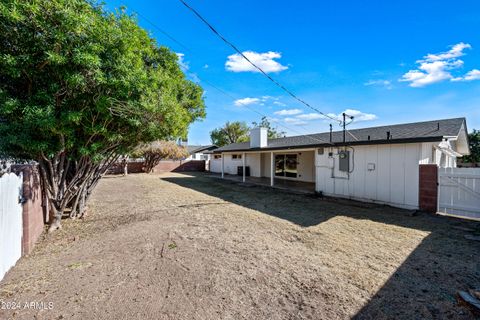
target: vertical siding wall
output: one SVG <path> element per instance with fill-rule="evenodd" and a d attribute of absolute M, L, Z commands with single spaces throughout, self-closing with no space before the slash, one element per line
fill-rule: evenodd
<path fill-rule="evenodd" d="M 423 159 L 427 161 L 429 151 L 428 146 L 423 148 L 421 143 L 403 144 L 358 146 L 353 147 L 354 152 L 349 148 L 351 157 L 350 166 L 351 173 L 347 174 L 338 170 L 338 148 L 325 148 L 323 155 L 316 155 L 316 190 L 328 195 L 384 203 L 399 207 L 414 209 L 418 208 L 419 172 L 419 162 Z M 328 151 L 334 154 L 333 158 L 329 158 Z M 375 168 L 372 170 L 368 170 L 369 165 Z"/>

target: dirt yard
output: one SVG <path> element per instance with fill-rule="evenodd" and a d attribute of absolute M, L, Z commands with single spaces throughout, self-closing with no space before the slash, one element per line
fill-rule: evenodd
<path fill-rule="evenodd" d="M 31 255 L 22 259 L 0 284 L 1 319 L 324 319 L 473 319 L 473 314 L 456 302 L 456 291 L 480 285 L 480 243 L 465 239 L 463 235 L 480 231 L 478 223 L 424 214 L 414 215 L 407 211 L 379 206 L 290 194 L 266 188 L 245 186 L 199 175 L 170 174 L 110 176 L 102 180 L 89 207 L 89 213 L 84 221 L 65 221 L 63 230 L 43 238 Z M 23 307 L 17 310 L 6 310 L 14 301 Z M 24 302 L 38 302 L 36 307 L 24 309 Z"/>

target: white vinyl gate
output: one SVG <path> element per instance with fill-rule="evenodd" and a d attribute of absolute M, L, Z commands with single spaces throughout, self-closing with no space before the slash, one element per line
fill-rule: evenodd
<path fill-rule="evenodd" d="M 22 205 L 20 201 L 22 193 L 22 188 L 23 178 L 21 172 L 19 176 L 13 173 L 9 173 L 0 177 L 0 281 L 9 269 L 14 266 L 16 262 L 20 259 L 22 251 L 22 236 L 23 232 L 22 217 Z"/>
<path fill-rule="evenodd" d="M 439 212 L 452 215 L 468 218 L 480 219 L 480 168 L 438 168 L 438 180 L 439 184 L 438 195 L 438 208 Z"/>

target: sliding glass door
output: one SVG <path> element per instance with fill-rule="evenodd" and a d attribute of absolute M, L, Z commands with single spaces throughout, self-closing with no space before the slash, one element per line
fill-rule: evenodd
<path fill-rule="evenodd" d="M 276 154 L 275 157 L 275 176 L 280 177 L 297 178 L 297 154 Z"/>

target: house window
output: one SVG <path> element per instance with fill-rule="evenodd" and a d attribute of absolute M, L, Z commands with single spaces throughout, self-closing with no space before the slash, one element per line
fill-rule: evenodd
<path fill-rule="evenodd" d="M 233 154 L 232 156 L 232 160 L 240 160 L 242 159 L 242 155 L 240 154 Z"/>
<path fill-rule="evenodd" d="M 221 155 L 214 155 L 214 159 L 217 159 L 215 160 L 221 159 Z"/>

